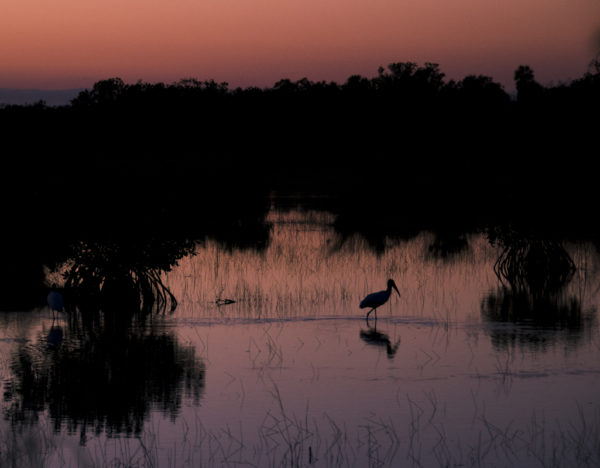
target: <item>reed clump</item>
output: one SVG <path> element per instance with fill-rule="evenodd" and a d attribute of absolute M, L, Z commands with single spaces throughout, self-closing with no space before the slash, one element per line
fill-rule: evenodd
<path fill-rule="evenodd" d="M 178 301 L 163 280 L 163 273 L 170 271 L 182 257 L 193 253 L 195 245 L 192 241 L 178 241 L 156 239 L 137 240 L 129 242 L 122 240 L 117 242 L 105 241 L 82 241 L 71 244 L 67 256 L 69 260 L 64 275 L 64 288 L 72 303 L 86 307 L 99 306 L 105 310 L 116 307 L 135 309 L 143 312 L 175 310 Z"/>
<path fill-rule="evenodd" d="M 512 232 L 498 239 L 503 250 L 494 265 L 494 270 L 499 278 L 506 281 L 515 289 L 531 291 L 534 295 L 539 296 L 552 292 L 558 291 L 571 280 L 576 270 L 574 262 L 560 241 L 552 239 L 531 237 Z"/>

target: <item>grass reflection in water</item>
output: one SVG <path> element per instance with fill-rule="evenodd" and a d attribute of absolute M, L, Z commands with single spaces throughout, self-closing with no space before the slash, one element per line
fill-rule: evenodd
<path fill-rule="evenodd" d="M 68 350 L 91 357 L 66 366 L 80 374 L 97 369 L 99 360 L 113 370 L 134 355 L 141 358 L 134 374 L 142 374 L 145 414 L 136 430 L 134 413 L 127 413 L 112 432 L 105 425 L 81 446 L 63 431 L 53 435 L 56 420 L 50 409 L 53 402 L 70 412 L 71 400 L 61 400 L 61 389 L 54 396 L 27 400 L 50 410 L 37 412 L 37 420 L 17 431 L 3 425 L 0 450 L 5 465 L 55 466 L 61 459 L 94 466 L 459 466 L 593 466 L 599 463 L 600 408 L 595 389 L 599 383 L 597 323 L 594 319 L 598 295 L 578 268 L 563 293 L 578 298 L 580 325 L 562 327 L 561 320 L 544 323 L 526 316 L 527 304 L 513 289 L 488 297 L 503 286 L 493 270 L 500 252 L 481 235 L 464 236 L 467 247 L 445 249 L 438 236 L 425 233 L 402 243 L 386 240 L 385 251 L 372 251 L 360 236 L 338 237 L 329 226 L 333 219 L 319 213 L 272 215 L 271 242 L 261 249 L 236 249 L 208 239 L 163 279 L 179 303 L 173 315 L 153 316 L 133 336 L 123 335 L 113 343 L 102 331 L 107 317 L 98 317 L 93 335 L 80 342 L 75 341 L 76 323 L 64 324 L 63 347 L 44 355 L 37 345 L 48 337 L 48 328 L 15 346 L 15 357 L 26 371 L 13 370 L 5 391 L 26 395 L 24 381 L 45 381 L 46 387 L 60 389 L 35 362 L 46 360 L 55 371 L 72 362 Z M 358 303 L 367 293 L 380 288 L 392 276 L 403 294 L 381 308 L 377 324 L 366 324 Z M 200 394 L 172 400 L 162 388 L 160 373 L 175 373 L 176 393 L 195 388 Z M 593 272 L 598 259 L 593 251 L 576 247 L 568 251 L 577 265 Z M 19 419 L 20 396 L 6 414 Z M 500 345 L 516 332 L 521 346 Z M 537 346 L 531 337 L 545 340 L 546 346 Z M 156 333 L 141 332 L 152 323 Z M 37 459 L 27 462 L 30 453 L 37 453 Z M 216 301 L 236 301 L 219 307 Z M 178 370 L 177 363 L 190 365 Z"/>

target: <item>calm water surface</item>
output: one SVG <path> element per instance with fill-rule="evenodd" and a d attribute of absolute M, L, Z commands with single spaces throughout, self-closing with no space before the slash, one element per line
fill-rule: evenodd
<path fill-rule="evenodd" d="M 106 320 L 91 324 L 63 313 L 54 320 L 49 309 L 2 313 L 0 339 L 4 418 L 1 427 L 0 455 L 4 464 L 44 466 L 308 466 L 597 466 L 600 462 L 600 344 L 597 313 L 600 291 L 599 260 L 595 249 L 586 245 L 566 246 L 578 269 L 562 293 L 541 304 L 548 309 L 545 320 L 514 312 L 522 299 L 499 280 L 493 269 L 500 252 L 482 235 L 470 235 L 467 248 L 444 256 L 431 247 L 434 235 L 425 233 L 406 242 L 389 241 L 384 253 L 374 253 L 359 236 L 341 241 L 330 226 L 332 219 L 327 213 L 272 213 L 271 241 L 265 250 L 227 250 L 210 240 L 199 246 L 194 256 L 184 258 L 164 279 L 180 303 L 173 314 L 151 317 L 126 328 Z M 383 289 L 388 278 L 394 278 L 401 292 L 378 310 L 378 319 L 367 322 L 358 304 L 367 293 Z"/>

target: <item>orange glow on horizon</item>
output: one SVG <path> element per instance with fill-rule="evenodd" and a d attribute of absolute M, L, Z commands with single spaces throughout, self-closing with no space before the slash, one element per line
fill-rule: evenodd
<path fill-rule="evenodd" d="M 378 67 L 397 61 L 436 62 L 450 78 L 460 79 L 469 74 L 486 74 L 506 84 L 511 82 L 514 69 L 521 64 L 532 65 L 540 82 L 567 80 L 581 76 L 594 55 L 593 36 L 600 28 L 598 0 L 504 0 L 458 0 L 451 2 L 436 0 L 328 0 L 293 0 L 282 2 L 271 0 L 165 0 L 91 1 L 57 0 L 50 3 L 40 0 L 9 1 L 0 6 L 0 88 L 64 88 L 89 86 L 98 80 L 118 76 L 131 83 L 139 80 L 172 82 L 184 77 L 227 81 L 233 86 L 270 86 L 280 78 L 343 81 L 352 74 L 375 76 Z"/>

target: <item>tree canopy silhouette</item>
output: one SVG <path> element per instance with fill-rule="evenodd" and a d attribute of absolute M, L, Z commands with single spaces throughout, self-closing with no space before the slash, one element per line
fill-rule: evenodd
<path fill-rule="evenodd" d="M 548 87 L 537 82 L 532 68 L 524 64 L 515 70 L 516 100 L 489 76 L 472 74 L 459 81 L 448 80 L 436 63 L 395 62 L 380 68 L 374 78 L 352 75 L 343 83 L 283 78 L 268 88 L 229 88 L 228 84 L 187 78 L 170 84 L 140 82 L 129 84 L 118 78 L 103 80 L 78 95 L 69 106 L 7 106 L 0 110 L 0 124 L 5 129 L 7 158 L 13 167 L 0 190 L 5 200 L 17 197 L 20 205 L 7 206 L 8 218 L 18 220 L 15 224 L 31 225 L 33 217 L 50 226 L 45 214 L 48 193 L 53 195 L 77 228 L 97 231 L 100 220 L 117 216 L 128 227 L 141 225 L 150 232 L 166 224 L 153 222 L 159 212 L 182 225 L 170 224 L 169 232 L 191 232 L 199 225 L 235 224 L 249 212 L 261 216 L 269 192 L 294 191 L 330 196 L 335 209 L 366 219 L 373 206 L 380 205 L 382 212 L 389 212 L 387 205 L 403 206 L 401 218 L 412 217 L 412 225 L 441 224 L 451 219 L 474 225 L 492 217 L 548 217 L 555 213 L 568 217 L 573 226 L 587 223 L 581 215 L 595 205 L 593 174 L 581 167 L 594 146 L 600 100 L 600 67 L 596 63 L 581 78 Z"/>

